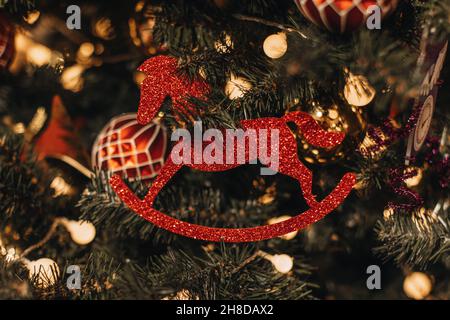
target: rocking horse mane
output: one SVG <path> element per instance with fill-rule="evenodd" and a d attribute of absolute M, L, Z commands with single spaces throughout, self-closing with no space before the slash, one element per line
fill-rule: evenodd
<path fill-rule="evenodd" d="M 144 74 L 148 76 L 149 75 L 153 72 L 157 70 L 161 72 L 167 70 L 172 70 L 177 68 L 178 64 L 176 59 L 172 58 L 168 59 L 168 58 L 169 57 L 160 55 L 161 56 L 156 56 L 146 60 L 139 66 L 137 70 L 144 73 Z M 169 74 L 169 72 L 166 73 Z"/>

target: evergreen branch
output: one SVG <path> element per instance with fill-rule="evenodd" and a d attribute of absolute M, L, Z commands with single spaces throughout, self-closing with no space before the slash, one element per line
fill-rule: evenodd
<path fill-rule="evenodd" d="M 384 260 L 393 259 L 399 265 L 406 265 L 412 267 L 426 268 L 430 264 L 435 263 L 441 259 L 447 258 L 450 253 L 450 221 L 448 211 L 445 211 L 443 216 L 437 215 L 428 211 L 422 210 L 411 214 L 395 214 L 383 221 L 380 220 L 377 224 L 375 230 L 381 245 L 373 250 L 378 254 L 384 256 Z"/>
<path fill-rule="evenodd" d="M 5 127 L 0 126 L 0 210 L 0 224 L 3 228 L 7 225 L 11 226 L 14 231 L 22 235 L 22 240 L 37 241 L 40 234 L 45 234 L 47 226 L 46 222 L 50 222 L 52 218 L 52 213 L 48 211 L 53 207 L 48 205 L 51 201 L 53 192 L 49 187 L 49 183 L 37 167 L 35 162 L 29 159 L 30 155 L 25 152 L 23 146 L 23 137 L 15 134 Z M 35 227 L 33 234 L 26 232 L 31 226 Z"/>
<path fill-rule="evenodd" d="M 2 300 L 25 299 L 29 299 L 33 298 L 31 287 L 31 283 L 27 280 L 26 271 L 20 264 L 11 263 L 7 261 L 5 255 L 4 257 L 0 251 L 0 299 Z"/>
<path fill-rule="evenodd" d="M 123 283 L 141 284 L 137 290 L 130 290 L 130 286 L 127 286 L 129 296 L 135 299 L 141 299 L 171 297 L 176 299 L 178 293 L 183 292 L 186 297 L 192 299 L 224 299 L 228 300 L 255 299 L 312 299 L 311 293 L 312 285 L 293 275 L 285 275 L 274 272 L 272 264 L 259 257 L 249 260 L 249 257 L 253 257 L 254 249 L 248 246 L 223 246 L 216 252 L 207 252 L 204 257 L 200 258 L 181 251 L 170 250 L 165 254 L 153 259 L 144 267 L 136 265 L 132 263 L 128 264 L 129 271 L 126 277 L 121 279 Z"/>

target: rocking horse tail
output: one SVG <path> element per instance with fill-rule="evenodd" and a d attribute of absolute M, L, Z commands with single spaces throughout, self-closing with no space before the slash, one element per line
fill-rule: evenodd
<path fill-rule="evenodd" d="M 172 82 L 171 75 L 177 71 L 177 58 L 170 58 L 166 56 L 156 56 L 145 61 L 138 69 L 138 71 L 143 72 L 146 76 L 141 85 L 141 97 L 138 110 L 137 120 L 141 125 L 145 125 L 151 122 L 155 118 L 165 99 L 170 93 L 167 89 L 167 82 Z"/>
<path fill-rule="evenodd" d="M 335 132 L 329 132 L 325 130 L 308 114 L 304 112 L 299 111 L 295 111 L 287 114 L 282 118 L 287 122 L 294 122 L 298 126 L 299 130 L 307 142 L 312 145 L 317 147 L 326 148 L 332 148 L 336 146 L 341 144 L 345 137 L 345 133 Z"/>
<path fill-rule="evenodd" d="M 145 98 L 141 98 L 139 104 L 137 116 L 137 120 L 140 125 L 145 125 L 151 122 L 156 116 L 164 101 L 167 96 L 167 92 L 163 90 L 155 90 L 152 95 L 146 95 Z M 147 82 L 149 84 L 154 83 L 155 79 L 151 75 L 143 81 L 142 86 L 147 86 Z"/>

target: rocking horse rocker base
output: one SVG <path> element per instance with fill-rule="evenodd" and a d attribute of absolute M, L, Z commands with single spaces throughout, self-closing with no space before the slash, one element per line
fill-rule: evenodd
<path fill-rule="evenodd" d="M 250 242 L 270 239 L 275 237 L 284 235 L 294 231 L 301 230 L 318 221 L 337 208 L 345 199 L 352 189 L 356 179 L 354 173 L 346 173 L 334 191 L 315 206 L 302 213 L 285 221 L 270 225 L 266 225 L 246 228 L 217 228 L 204 226 L 185 222 L 167 215 L 153 208 L 152 203 L 147 201 L 146 199 L 142 200 L 126 185 L 120 176 L 116 175 L 111 178 L 111 184 L 113 188 L 128 207 L 150 222 L 159 227 L 180 235 L 200 240 L 220 242 Z"/>

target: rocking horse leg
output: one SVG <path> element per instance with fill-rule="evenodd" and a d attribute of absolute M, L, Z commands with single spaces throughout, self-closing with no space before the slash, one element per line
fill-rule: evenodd
<path fill-rule="evenodd" d="M 150 188 L 148 192 L 143 201 L 147 202 L 151 205 L 153 205 L 154 200 L 161 190 L 167 183 L 175 174 L 177 172 L 182 168 L 183 164 L 175 164 L 172 160 L 172 156 L 171 158 L 170 154 L 165 163 L 157 177 L 152 183 Z"/>
<path fill-rule="evenodd" d="M 312 192 L 312 185 L 313 177 L 312 172 L 307 169 L 299 159 L 295 157 L 288 161 L 289 165 L 288 167 L 280 166 L 279 171 L 281 173 L 289 176 L 295 179 L 299 182 L 302 192 L 303 196 L 305 199 L 309 207 L 315 207 L 318 203 L 315 198 Z"/>

